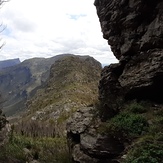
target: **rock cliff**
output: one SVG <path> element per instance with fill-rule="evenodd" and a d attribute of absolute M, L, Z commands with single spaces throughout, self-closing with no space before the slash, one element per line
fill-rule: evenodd
<path fill-rule="evenodd" d="M 148 99 L 156 101 L 163 101 L 163 96 L 161 96 L 163 89 L 163 85 L 161 84 L 163 81 L 163 50 L 162 46 L 163 40 L 163 26 L 162 28 L 163 18 L 162 12 L 163 2 L 161 1 L 155 1 L 151 0 L 147 1 L 137 0 L 121 0 L 120 2 L 115 0 L 111 1 L 105 1 L 96 0 L 94 3 L 97 9 L 97 13 L 100 21 L 103 34 L 103 37 L 108 40 L 108 44 L 110 45 L 115 57 L 119 60 L 118 64 L 111 65 L 103 70 L 102 77 L 99 88 L 100 92 L 100 97 L 104 104 L 105 102 L 105 107 L 109 107 L 112 98 L 117 99 L 117 98 L 113 96 L 118 96 L 118 102 L 127 99 L 132 99 L 136 98 L 143 99 Z"/>
<path fill-rule="evenodd" d="M 91 162 L 106 163 L 114 163 L 123 162 L 127 163 L 136 162 L 151 162 L 151 158 L 158 162 L 162 159 L 162 156 L 157 157 L 150 152 L 153 151 L 163 153 L 162 148 L 162 139 L 157 135 L 163 132 L 160 120 L 163 118 L 161 114 L 163 110 L 162 104 L 163 102 L 163 98 L 162 94 L 163 90 L 163 49 L 162 45 L 163 41 L 163 13 L 162 15 L 163 2 L 159 0 L 158 1 L 148 0 L 149 1 L 141 0 L 95 0 L 94 4 L 96 7 L 104 38 L 107 40 L 115 56 L 119 61 L 119 63 L 105 66 L 101 74 L 101 78 L 99 84 L 99 105 L 92 108 L 91 117 L 90 114 L 90 108 L 85 109 L 85 112 L 80 111 L 74 115 L 67 125 L 69 145 L 73 161 L 77 163 L 87 163 Z M 141 104 L 142 101 L 148 101 L 150 105 Z M 130 102 L 135 99 L 138 102 Z M 97 109 L 100 113 L 96 113 Z"/>

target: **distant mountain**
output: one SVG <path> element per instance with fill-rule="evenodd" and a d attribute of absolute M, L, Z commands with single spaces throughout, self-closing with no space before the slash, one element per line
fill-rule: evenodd
<path fill-rule="evenodd" d="M 93 92 L 90 97 L 89 93 L 92 92 L 96 89 L 95 84 L 97 86 L 101 70 L 101 64 L 93 58 L 89 56 L 64 56 L 56 61 L 51 67 L 50 71 L 50 75 L 45 85 L 44 85 L 41 90 L 40 88 L 29 103 L 30 103 L 28 106 L 29 110 L 31 108 L 35 110 L 39 110 L 41 108 L 45 107 L 50 104 L 54 103 L 57 99 L 63 100 L 65 98 L 66 99 L 71 97 L 69 96 L 72 96 L 78 100 L 76 101 L 82 101 L 83 99 L 83 103 L 91 104 L 88 102 L 93 102 L 89 99 L 93 99 Z M 78 99 L 77 95 L 80 94 L 84 94 Z M 88 90 L 91 91 L 88 93 Z M 88 98 L 87 96 L 87 92 L 88 94 Z"/>
<path fill-rule="evenodd" d="M 28 110 L 24 115 L 22 119 L 22 123 L 18 125 L 19 130 L 28 135 L 34 134 L 39 136 L 50 135 L 54 133 L 58 135 L 62 135 L 65 131 L 65 126 L 67 118 L 72 115 L 73 112 L 77 111 L 81 107 L 94 105 L 93 104 L 97 101 L 98 97 L 98 84 L 102 68 L 100 63 L 93 58 L 89 56 L 77 56 L 64 56 L 56 61 L 50 68 L 50 73 L 49 77 L 42 87 L 35 92 L 33 97 L 28 100 L 27 105 Z"/>
<path fill-rule="evenodd" d="M 4 68 L 10 67 L 16 65 L 20 63 L 20 62 L 19 58 L 15 58 L 17 59 L 12 59 L 8 60 L 0 61 L 0 70 Z"/>
<path fill-rule="evenodd" d="M 10 67 L 0 70 L 0 92 L 2 95 L 4 101 L 3 104 L 3 109 L 4 113 L 9 116 L 10 115 L 16 114 L 25 109 L 25 105 L 27 98 L 32 97 L 39 86 L 40 88 L 42 84 L 46 81 L 49 76 L 50 68 L 53 63 L 60 58 L 64 56 L 65 55 L 60 55 L 50 58 L 35 58 L 27 60 L 14 66 Z M 72 55 L 70 54 L 64 54 L 67 55 Z"/>

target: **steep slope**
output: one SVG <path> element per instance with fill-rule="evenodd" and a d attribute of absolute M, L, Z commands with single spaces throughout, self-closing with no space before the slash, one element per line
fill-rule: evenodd
<path fill-rule="evenodd" d="M 115 56 L 119 61 L 119 63 L 109 65 L 102 70 L 101 77 L 99 84 L 99 98 L 100 102 L 98 106 L 94 108 L 83 108 L 73 115 L 67 124 L 68 140 L 73 162 L 84 163 L 94 162 L 101 163 L 147 163 L 160 163 L 163 159 L 163 128 L 162 124 L 163 114 L 163 98 L 162 94 L 163 90 L 163 49 L 162 45 L 163 41 L 163 30 L 162 26 L 163 20 L 162 9 L 163 5 L 163 1 L 143 0 L 123 0 L 119 1 L 115 0 L 95 0 L 95 3 L 104 38 L 107 39 Z M 99 114 L 93 114 L 98 110 Z"/>
<path fill-rule="evenodd" d="M 65 134 L 65 127 L 66 121 L 70 115 L 74 112 L 79 108 L 83 106 L 93 105 L 93 103 L 97 100 L 98 90 L 97 88 L 101 70 L 101 64 L 97 61 L 91 57 L 87 56 L 64 56 L 55 62 L 51 67 L 50 71 L 50 75 L 48 79 L 43 88 L 39 89 L 32 99 L 27 102 L 28 112 L 23 116 L 22 120 L 21 125 L 18 125 L 19 131 L 21 130 L 28 135 L 29 134 L 44 135 L 48 135 L 56 134 L 61 136 Z M 34 123 L 36 125 L 30 125 Z"/>
<path fill-rule="evenodd" d="M 5 68 L 13 66 L 19 64 L 20 62 L 19 58 L 15 59 L 12 59 L 8 60 L 0 61 L 0 70 Z"/>
<path fill-rule="evenodd" d="M 27 99 L 35 93 L 35 89 L 45 82 L 49 75 L 50 67 L 55 61 L 61 57 L 62 57 L 62 55 L 58 55 L 58 56 L 50 58 L 35 58 L 27 60 L 21 63 L 11 67 L 9 67 L 0 71 L 0 91 L 2 95 L 3 99 L 3 110 L 6 115 L 10 115 L 17 114 L 23 110 L 25 109 L 25 104 Z"/>

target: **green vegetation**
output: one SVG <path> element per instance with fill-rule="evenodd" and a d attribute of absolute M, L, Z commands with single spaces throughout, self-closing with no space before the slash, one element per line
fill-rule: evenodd
<path fill-rule="evenodd" d="M 133 108 L 129 110 L 131 111 L 136 110 L 137 115 L 140 114 L 145 118 L 147 119 L 149 127 L 148 126 L 148 131 L 145 132 L 136 139 L 135 139 L 133 144 L 131 144 L 131 146 L 127 152 L 126 150 L 127 156 L 127 157 L 124 161 L 124 163 L 147 163 L 145 162 L 152 163 L 162 163 L 163 161 L 163 114 L 160 114 L 163 112 L 163 108 L 161 104 L 160 106 L 158 105 L 149 105 L 149 103 L 137 103 L 137 104 L 134 102 L 134 107 L 137 106 L 136 109 L 132 107 Z M 133 104 L 131 104 L 130 107 L 133 106 Z M 149 108 L 145 110 L 144 109 L 144 108 Z"/>
<path fill-rule="evenodd" d="M 63 57 L 55 62 L 52 66 L 50 71 L 50 75 L 47 81 L 44 86 L 40 89 L 38 89 L 36 94 L 27 102 L 27 106 L 30 111 L 27 115 L 34 115 L 32 114 L 46 107 L 47 107 L 52 104 L 56 104 L 60 106 L 61 109 L 63 105 L 63 104 L 67 103 L 68 104 L 76 104 L 79 108 L 84 105 L 85 106 L 89 105 L 89 104 L 94 102 L 97 98 L 98 94 L 98 89 L 97 89 L 99 78 L 100 78 L 101 66 L 98 62 L 93 59 L 88 57 L 70 56 L 63 56 Z"/>
<path fill-rule="evenodd" d="M 146 136 L 137 140 L 137 143 L 135 144 L 134 145 L 128 153 L 126 160 L 125 159 L 124 163 L 162 163 L 163 161 L 163 142 L 157 141 L 159 140 L 154 139 L 154 137 L 150 136 Z"/>
<path fill-rule="evenodd" d="M 23 105 L 26 104 L 28 111 L 25 113 L 16 121 L 15 126 L 13 126 L 10 134 L 10 138 L 8 144 L 4 146 L 4 150 L 0 154 L 0 160 L 5 160 L 5 162 L 13 162 L 10 160 L 17 160 L 21 162 L 29 162 L 34 159 L 42 163 L 70 163 L 69 154 L 67 146 L 66 135 L 66 121 L 78 108 L 92 104 L 97 99 L 98 93 L 98 88 L 97 88 L 101 70 L 101 64 L 92 58 L 91 57 L 69 56 L 66 55 L 61 57 L 55 61 L 50 70 L 48 69 L 50 65 L 46 68 L 41 64 L 34 61 L 36 60 L 25 61 L 21 64 L 27 66 L 27 70 L 24 68 L 29 74 L 27 79 L 29 79 L 29 83 L 24 78 L 25 85 L 22 85 L 28 98 L 28 101 L 23 101 Z M 35 89 L 34 88 L 38 84 L 42 84 L 39 82 L 44 82 L 43 84 Z M 15 86 L 16 87 L 19 80 L 14 82 Z M 15 108 L 20 108 L 17 104 Z M 45 82 L 44 74 L 47 80 Z M 40 62 L 44 62 L 42 58 Z M 17 74 L 17 71 L 13 72 Z"/>
<path fill-rule="evenodd" d="M 141 131 L 146 131 L 148 127 L 148 124 L 146 120 L 143 116 L 134 114 L 133 113 L 129 114 L 128 112 L 122 112 L 110 120 L 107 125 L 108 131 L 112 132 L 112 134 L 119 134 L 124 137 L 134 137 L 139 135 L 143 132 Z"/>
<path fill-rule="evenodd" d="M 65 138 L 52 138 L 48 137 L 44 138 L 36 138 L 28 137 L 17 135 L 12 135 L 12 137 L 6 146 L 4 146 L 0 153 L 0 160 L 9 160 L 7 159 L 14 160 L 18 160 L 23 162 L 27 162 L 33 160 L 37 160 L 41 162 L 42 163 L 70 163 L 69 153 L 68 150 L 66 140 Z"/>
<path fill-rule="evenodd" d="M 113 136 L 117 138 L 124 139 L 134 139 L 134 138 L 139 136 L 143 133 L 141 132 L 146 132 L 148 129 L 148 123 L 146 119 L 141 115 L 136 114 L 127 112 L 126 111 L 122 111 L 117 115 L 109 120 L 103 123 L 102 124 L 99 129 L 99 132 L 102 133 L 108 133 L 108 134 Z"/>
<path fill-rule="evenodd" d="M 124 106 L 119 113 L 112 118 L 103 123 L 102 124 L 99 129 L 100 132 L 107 133 L 111 134 L 115 136 L 115 135 L 130 139 L 136 137 L 138 137 L 143 132 L 147 132 L 149 126 L 147 120 L 144 115 L 141 114 L 147 111 L 146 110 L 145 107 L 135 101 L 134 101 Z M 98 105 L 98 109 L 100 108 Z"/>
<path fill-rule="evenodd" d="M 145 103 L 145 102 L 138 103 L 135 101 L 133 101 L 133 102 L 126 106 L 126 109 L 130 112 L 135 113 L 139 113 L 137 114 L 141 113 L 139 114 L 147 112 L 147 107 Z"/>
<path fill-rule="evenodd" d="M 123 153 L 125 157 L 121 161 L 121 162 L 126 163 L 163 163 L 163 110 L 163 106 L 161 105 L 156 105 L 145 101 L 141 102 L 132 101 L 127 104 L 126 104 L 121 108 L 119 113 L 105 122 L 103 122 L 99 128 L 98 132 L 111 136 L 118 140 L 121 140 L 121 142 L 128 144 L 127 147 Z M 98 109 L 100 108 L 98 105 Z"/>

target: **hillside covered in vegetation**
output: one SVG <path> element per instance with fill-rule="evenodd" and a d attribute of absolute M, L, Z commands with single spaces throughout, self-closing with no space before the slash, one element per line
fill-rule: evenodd
<path fill-rule="evenodd" d="M 54 162 L 58 163 L 67 162 L 71 161 L 67 144 L 66 135 L 66 127 L 67 119 L 75 112 L 81 107 L 92 106 L 97 101 L 98 93 L 98 82 L 100 78 L 101 68 L 101 64 L 93 58 L 88 56 L 62 55 L 57 58 L 49 70 L 49 75 L 46 81 L 34 91 L 32 96 L 29 96 L 26 105 L 26 109 L 21 115 L 17 116 L 13 116 L 9 118 L 11 126 L 9 134 L 9 140 L 0 156 L 0 160 L 18 163 L 16 162 L 35 161 L 52 163 Z M 35 66 L 35 74 L 37 74 L 36 68 L 40 71 L 39 67 Z"/>

